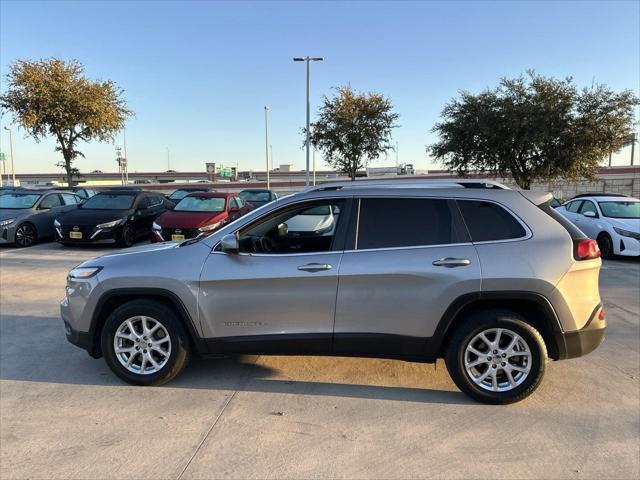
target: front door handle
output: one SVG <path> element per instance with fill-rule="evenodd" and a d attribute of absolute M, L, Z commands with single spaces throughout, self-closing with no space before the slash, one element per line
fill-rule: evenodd
<path fill-rule="evenodd" d="M 297 267 L 299 271 L 314 272 L 330 270 L 332 269 L 332 265 L 328 264 L 312 263 L 304 265 L 302 265 Z"/>
<path fill-rule="evenodd" d="M 447 258 L 442 258 L 434 261 L 431 263 L 435 266 L 441 266 L 445 267 L 450 268 L 460 267 L 470 265 L 471 261 L 469 259 L 459 258 L 445 257 Z"/>

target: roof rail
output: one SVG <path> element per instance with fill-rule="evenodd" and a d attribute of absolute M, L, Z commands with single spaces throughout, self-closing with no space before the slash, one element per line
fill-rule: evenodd
<path fill-rule="evenodd" d="M 309 187 L 303 190 L 305 192 L 350 189 L 369 188 L 471 188 L 494 189 L 508 189 L 510 188 L 498 182 L 492 180 L 478 179 L 435 179 L 382 180 L 364 180 L 324 183 Z"/>

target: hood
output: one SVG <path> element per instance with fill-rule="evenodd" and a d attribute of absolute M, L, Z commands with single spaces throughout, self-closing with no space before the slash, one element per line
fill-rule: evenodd
<path fill-rule="evenodd" d="M 12 218 L 22 218 L 26 216 L 30 215 L 34 212 L 30 209 L 0 209 L 0 221 Z"/>
<path fill-rule="evenodd" d="M 61 214 L 58 220 L 63 226 L 94 226 L 103 223 L 120 219 L 130 214 L 130 210 L 99 210 L 78 208 L 68 212 Z"/>
<path fill-rule="evenodd" d="M 640 233 L 640 219 L 629 219 L 606 217 L 602 217 L 607 221 L 613 226 L 636 233 Z"/>
<path fill-rule="evenodd" d="M 166 211 L 157 218 L 154 222 L 162 227 L 173 228 L 199 228 L 216 222 L 221 220 L 227 216 L 226 212 L 197 212 L 175 211 Z"/>
<path fill-rule="evenodd" d="M 130 255 L 140 254 L 164 250 L 174 249 L 179 247 L 179 243 L 173 242 L 162 242 L 160 243 L 154 243 L 148 244 L 132 247 L 122 250 L 120 250 L 97 257 L 95 257 L 99 259 L 103 258 L 120 257 Z M 93 259 L 94 263 L 96 259 Z"/>

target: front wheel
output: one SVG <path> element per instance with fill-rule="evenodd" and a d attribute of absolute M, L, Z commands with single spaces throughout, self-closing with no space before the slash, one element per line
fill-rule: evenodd
<path fill-rule="evenodd" d="M 608 233 L 604 232 L 598 236 L 597 241 L 601 253 L 601 257 L 606 259 L 610 259 L 614 256 L 614 252 L 613 241 L 611 237 Z"/>
<path fill-rule="evenodd" d="M 21 248 L 28 247 L 34 244 L 37 238 L 37 234 L 36 230 L 34 226 L 28 223 L 24 223 L 19 225 L 15 233 L 15 242 L 16 246 Z"/>
<path fill-rule="evenodd" d="M 126 223 L 120 230 L 116 239 L 117 246 L 122 248 L 126 248 L 130 247 L 134 244 L 135 240 L 135 231 L 133 225 Z"/>
<path fill-rule="evenodd" d="M 189 361 L 189 340 L 181 321 L 172 309 L 161 303 L 148 300 L 135 300 L 126 303 L 115 310 L 106 321 L 101 336 L 101 346 L 106 363 L 115 374 L 127 383 L 145 386 L 160 385 L 169 381 L 178 375 Z"/>
<path fill-rule="evenodd" d="M 513 311 L 492 310 L 475 314 L 458 327 L 448 345 L 445 358 L 447 368 L 453 380 L 462 391 L 480 402 L 491 404 L 507 404 L 519 401 L 530 395 L 539 385 L 544 375 L 547 353 L 544 341 L 539 332 Z"/>

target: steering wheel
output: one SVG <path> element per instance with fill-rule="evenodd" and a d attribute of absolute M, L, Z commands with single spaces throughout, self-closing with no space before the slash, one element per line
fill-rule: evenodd
<path fill-rule="evenodd" d="M 270 238 L 266 236 L 263 236 L 258 238 L 252 238 L 252 245 L 254 252 L 259 253 L 270 253 L 275 251 L 275 245 L 274 241 Z"/>

